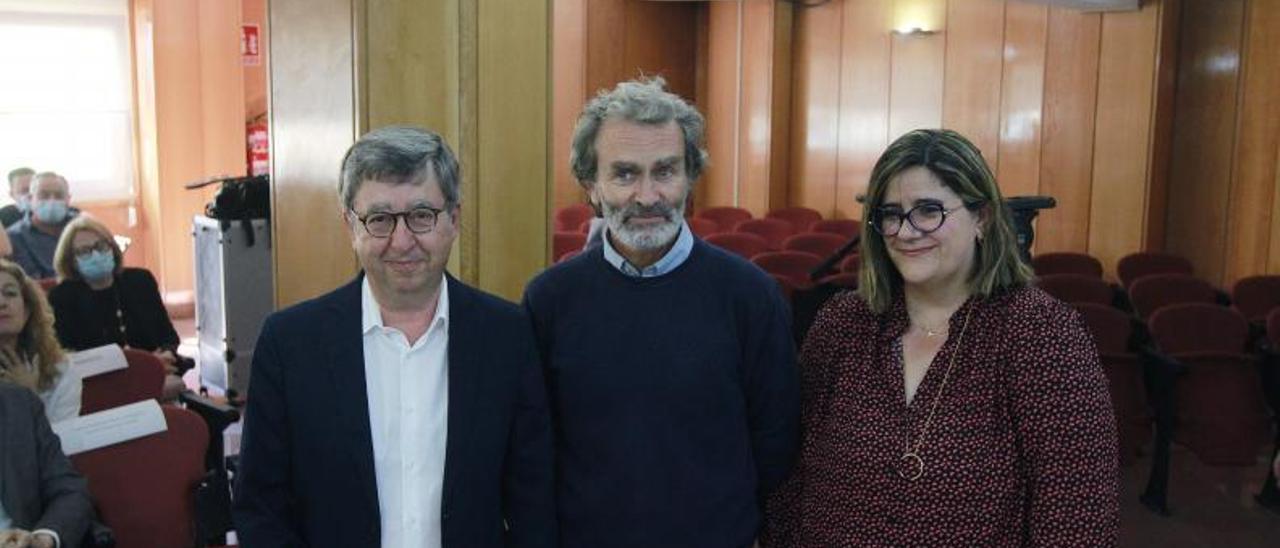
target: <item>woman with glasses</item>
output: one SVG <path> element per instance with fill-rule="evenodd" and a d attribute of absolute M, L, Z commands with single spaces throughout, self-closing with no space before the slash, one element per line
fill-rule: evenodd
<path fill-rule="evenodd" d="M 874 166 L 863 208 L 869 226 L 861 243 L 860 291 L 838 294 L 824 308 L 807 335 L 800 361 L 804 399 L 802 453 L 792 476 L 769 502 L 763 544 L 773 547 L 815 547 L 885 545 L 1023 546 L 1036 545 L 1103 546 L 1117 543 L 1119 474 L 1116 432 L 1105 380 L 1094 344 L 1076 312 L 1030 285 L 1033 271 L 1020 258 L 1010 217 L 990 169 L 974 145 L 950 130 L 916 130 L 893 142 Z"/>
<path fill-rule="evenodd" d="M 97 220 L 82 215 L 69 223 L 63 231 L 54 255 L 54 266 L 60 282 L 48 293 L 54 312 L 57 335 L 64 347 L 77 351 L 114 343 L 126 347 L 151 352 L 158 356 L 171 374 L 179 374 L 190 366 L 190 360 L 177 356 L 179 338 L 165 308 L 155 279 L 147 269 L 124 267 L 122 252 L 108 228 Z M 166 380 L 166 392 L 172 392 L 180 388 L 173 378 Z"/>

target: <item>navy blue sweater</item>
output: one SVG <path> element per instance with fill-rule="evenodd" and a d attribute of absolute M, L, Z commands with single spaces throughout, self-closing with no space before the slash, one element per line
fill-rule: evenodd
<path fill-rule="evenodd" d="M 687 260 L 669 274 L 651 278 L 627 277 L 606 262 L 599 246 L 537 276 L 526 289 L 524 304 L 532 316 L 547 379 L 557 439 L 557 491 L 563 547 L 636 547 L 744 547 L 752 544 L 759 526 L 759 500 L 786 476 L 797 452 L 799 403 L 798 380 L 786 306 L 774 281 L 750 263 L 698 240 Z"/>

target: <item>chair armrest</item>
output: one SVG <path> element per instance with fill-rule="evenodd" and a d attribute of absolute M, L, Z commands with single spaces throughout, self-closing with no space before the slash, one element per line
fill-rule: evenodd
<path fill-rule="evenodd" d="M 203 417 L 210 428 L 211 434 L 220 433 L 232 424 L 239 420 L 240 416 L 239 410 L 228 405 L 219 403 L 191 391 L 184 391 L 178 397 L 183 406 Z"/>

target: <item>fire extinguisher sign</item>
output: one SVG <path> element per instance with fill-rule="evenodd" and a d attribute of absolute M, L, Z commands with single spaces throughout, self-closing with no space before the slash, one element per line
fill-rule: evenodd
<path fill-rule="evenodd" d="M 258 24 L 242 24 L 241 48 L 242 56 L 244 66 L 255 66 L 259 65 L 261 61 L 260 52 L 260 28 Z"/>

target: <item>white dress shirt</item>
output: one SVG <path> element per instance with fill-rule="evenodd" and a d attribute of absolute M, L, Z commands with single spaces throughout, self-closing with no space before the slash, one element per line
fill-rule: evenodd
<path fill-rule="evenodd" d="M 448 284 L 442 277 L 435 315 L 423 335 L 411 344 L 402 331 L 383 325 L 381 313 L 366 277 L 362 285 L 362 324 L 364 364 L 380 517 L 382 547 L 419 547 L 440 548 L 442 541 L 441 530 L 442 492 L 447 432 L 448 388 Z"/>

